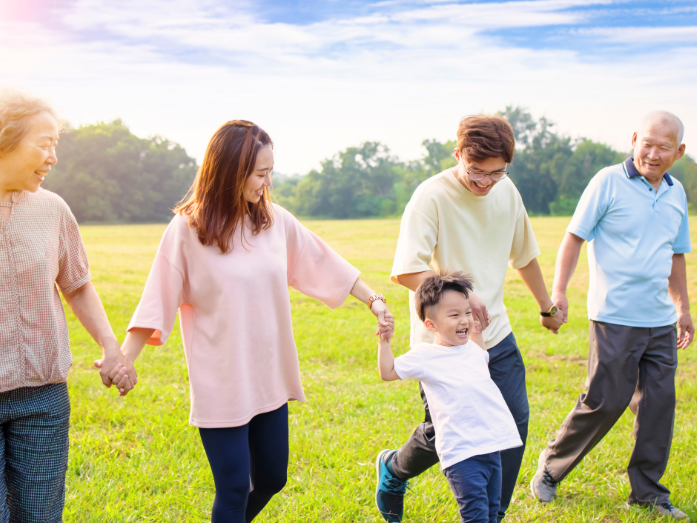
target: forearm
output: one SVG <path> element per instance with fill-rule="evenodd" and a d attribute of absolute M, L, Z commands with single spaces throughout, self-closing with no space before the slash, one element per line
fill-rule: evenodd
<path fill-rule="evenodd" d="M 154 329 L 134 328 L 128 332 L 122 346 L 123 355 L 133 364 L 154 332 Z"/>
<path fill-rule="evenodd" d="M 553 303 L 548 293 L 540 267 L 536 257 L 526 266 L 518 270 L 519 274 L 538 304 L 540 311 L 545 311 L 549 310 Z"/>
<path fill-rule="evenodd" d="M 370 297 L 376 294 L 361 278 L 358 278 L 355 283 L 350 292 L 350 294 L 360 301 L 366 303 Z"/>
<path fill-rule="evenodd" d="M 399 283 L 403 286 L 413 291 L 415 291 L 422 282 L 429 277 L 435 274 L 433 271 L 429 270 L 421 272 L 399 275 L 397 278 Z"/>
<path fill-rule="evenodd" d="M 669 294 L 674 303 L 679 314 L 689 313 L 690 309 L 689 299 L 687 289 L 686 262 L 684 254 L 674 254 L 672 258 L 672 265 L 671 274 L 669 278 Z"/>
<path fill-rule="evenodd" d="M 394 368 L 394 363 L 395 359 L 392 352 L 390 342 L 389 340 L 380 339 L 378 346 L 378 368 L 381 379 L 385 381 L 394 381 L 400 379 Z"/>
<path fill-rule="evenodd" d="M 554 281 L 552 289 L 553 293 L 557 293 L 566 294 L 568 284 L 575 270 L 580 254 L 582 246 L 585 240 L 571 233 L 567 232 L 560 246 L 556 260 Z"/>
<path fill-rule="evenodd" d="M 105 354 L 119 349 L 119 344 L 108 320 L 105 310 L 96 290 L 90 281 L 77 290 L 64 296 L 73 313 L 91 336 L 102 348 Z"/>

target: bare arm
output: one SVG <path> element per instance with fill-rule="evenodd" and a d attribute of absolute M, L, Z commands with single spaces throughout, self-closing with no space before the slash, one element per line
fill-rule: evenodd
<path fill-rule="evenodd" d="M 548 293 L 540 267 L 536 257 L 526 266 L 518 270 L 519 274 L 537 302 L 540 311 L 545 312 L 549 310 L 553 304 L 553 302 Z M 542 325 L 553 333 L 557 334 L 564 321 L 562 312 L 553 317 L 544 317 L 540 316 L 540 321 Z"/>
<path fill-rule="evenodd" d="M 470 293 L 469 297 L 474 319 L 480 323 L 482 329 L 486 329 L 490 323 L 491 319 L 486 307 L 480 298 L 473 293 Z M 404 274 L 397 277 L 399 283 L 403 286 L 413 291 L 415 291 L 422 282 L 429 277 L 436 274 L 431 270 L 415 273 Z"/>
<path fill-rule="evenodd" d="M 678 317 L 678 348 L 685 349 L 690 345 L 694 337 L 694 326 L 691 317 L 689 299 L 687 289 L 686 263 L 684 254 L 673 254 L 671 274 L 668 281 L 669 285 L 669 295 L 675 304 Z"/>
<path fill-rule="evenodd" d="M 563 314 L 563 321 L 568 322 L 568 300 L 566 295 L 568 284 L 575 270 L 580 255 L 581 249 L 585 240 L 571 233 L 567 232 L 564 237 L 559 249 L 556 262 L 552 296 L 553 301 Z"/>
<path fill-rule="evenodd" d="M 137 376 L 134 368 L 126 360 L 120 349 L 119 343 L 110 325 L 102 303 L 91 281 L 72 292 L 63 294 L 65 299 L 72 311 L 87 331 L 102 348 L 102 359 L 95 361 L 95 366 L 100 369 L 100 376 L 104 385 L 107 387 L 125 380 L 119 390 L 122 396 L 137 383 Z"/>
<path fill-rule="evenodd" d="M 388 332 L 394 328 L 394 318 L 385 303 L 380 300 L 375 300 L 371 305 L 370 311 L 378 318 L 378 333 L 382 338 Z M 358 277 L 350 293 L 353 296 L 365 304 L 370 297 L 376 293 L 364 282 Z"/>
<path fill-rule="evenodd" d="M 384 339 L 380 338 L 378 345 L 378 368 L 381 379 L 385 381 L 393 381 L 401 379 L 394 369 L 394 363 L 395 359 L 391 350 L 390 339 Z"/>
<path fill-rule="evenodd" d="M 154 329 L 136 328 L 132 328 L 127 334 L 122 347 L 123 352 L 128 361 L 132 364 L 135 362 L 139 355 L 154 332 Z"/>

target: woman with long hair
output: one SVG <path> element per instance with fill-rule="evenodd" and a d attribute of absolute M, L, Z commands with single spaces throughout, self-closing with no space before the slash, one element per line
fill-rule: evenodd
<path fill-rule="evenodd" d="M 191 389 L 190 423 L 198 428 L 213 473 L 216 490 L 212 523 L 250 522 L 286 483 L 288 459 L 288 400 L 305 400 L 300 378 L 297 352 L 292 333 L 289 286 L 334 308 L 342 304 L 349 294 L 366 303 L 379 322 L 379 333 L 387 333 L 394 322 L 382 295 L 374 293 L 359 277 L 359 272 L 284 209 L 268 200 L 274 162 L 273 145 L 269 135 L 250 121 L 236 120 L 225 123 L 212 137 L 188 197 L 178 206 L 160 244 L 140 302 L 131 321 L 122 349 L 127 359 L 133 363 L 146 344 L 161 345 L 167 341 L 178 309 Z M 124 376 L 124 388 L 131 389 L 128 376 Z"/>

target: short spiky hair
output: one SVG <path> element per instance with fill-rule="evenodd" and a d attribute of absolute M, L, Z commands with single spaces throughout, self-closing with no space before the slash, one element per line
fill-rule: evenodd
<path fill-rule="evenodd" d="M 460 271 L 455 272 L 443 271 L 424 280 L 415 291 L 415 306 L 418 316 L 422 322 L 426 320 L 425 313 L 427 308 L 437 305 L 440 302 L 445 291 L 452 290 L 462 293 L 468 299 L 469 293 L 473 291 L 473 281 L 471 277 Z"/>

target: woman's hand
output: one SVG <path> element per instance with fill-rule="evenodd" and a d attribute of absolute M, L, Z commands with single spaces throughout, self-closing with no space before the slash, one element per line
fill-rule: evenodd
<path fill-rule="evenodd" d="M 380 300 L 375 300 L 371 305 L 370 311 L 378 318 L 378 329 L 376 333 L 382 339 L 390 339 L 393 331 L 394 331 L 394 317 L 386 305 Z"/>
<path fill-rule="evenodd" d="M 102 359 L 94 361 L 94 366 L 100 370 L 100 376 L 104 385 L 109 388 L 113 385 L 117 387 L 121 396 L 125 396 L 128 392 L 134 388 L 137 382 L 137 374 L 133 365 L 124 355 L 118 345 L 109 347 L 105 347 L 103 353 Z"/>
<path fill-rule="evenodd" d="M 479 322 L 481 330 L 483 330 L 487 328 L 491 321 L 491 317 L 485 305 L 481 299 L 474 294 L 475 293 L 469 292 L 469 299 L 472 312 L 475 321 Z"/>

